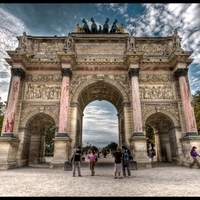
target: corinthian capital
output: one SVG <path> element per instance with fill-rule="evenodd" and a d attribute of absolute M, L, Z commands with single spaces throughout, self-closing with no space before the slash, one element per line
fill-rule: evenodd
<path fill-rule="evenodd" d="M 62 68 L 61 71 L 62 76 L 69 76 L 69 78 L 72 74 L 72 70 L 69 68 Z"/>
<path fill-rule="evenodd" d="M 181 68 L 177 69 L 174 73 L 175 77 L 177 77 L 177 78 L 181 76 L 187 76 L 188 68 L 180 69 Z"/>
<path fill-rule="evenodd" d="M 133 68 L 129 69 L 129 70 L 128 74 L 129 72 L 129 77 L 136 76 L 138 77 L 139 75 L 140 68 Z"/>
<path fill-rule="evenodd" d="M 19 77 L 24 78 L 26 73 L 25 72 L 23 69 L 19 68 L 11 68 L 11 71 L 12 75 L 17 76 L 21 76 Z"/>

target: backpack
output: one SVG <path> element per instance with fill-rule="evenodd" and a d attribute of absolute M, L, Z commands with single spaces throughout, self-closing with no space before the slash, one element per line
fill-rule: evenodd
<path fill-rule="evenodd" d="M 127 166 L 129 165 L 130 158 L 129 157 L 129 153 L 128 149 L 125 149 L 124 154 L 124 165 Z"/>

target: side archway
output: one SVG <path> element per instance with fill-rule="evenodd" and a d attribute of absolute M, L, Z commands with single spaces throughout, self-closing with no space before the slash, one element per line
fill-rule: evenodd
<path fill-rule="evenodd" d="M 166 113 L 160 112 L 156 112 L 152 113 L 151 111 L 151 113 L 145 120 L 145 124 L 147 124 L 153 128 L 154 136 L 155 139 L 154 144 L 156 155 L 154 158 L 154 161 L 163 162 L 178 162 L 179 158 L 177 153 L 178 151 L 177 137 L 176 130 L 177 126 L 177 122 L 174 117 L 172 118 L 168 115 Z"/>
<path fill-rule="evenodd" d="M 29 119 L 27 118 L 25 125 L 26 128 L 23 130 L 25 130 L 23 134 L 21 137 L 23 136 L 22 158 L 23 161 L 26 161 L 26 165 L 42 163 L 46 162 L 45 161 L 45 146 L 46 142 L 45 142 L 47 131 L 48 128 L 56 124 L 54 118 L 50 115 L 46 113 L 32 113 L 32 114 Z"/>

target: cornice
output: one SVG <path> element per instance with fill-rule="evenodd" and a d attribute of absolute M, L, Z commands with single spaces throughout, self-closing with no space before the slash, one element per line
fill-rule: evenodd
<path fill-rule="evenodd" d="M 177 63 L 179 62 L 183 62 L 187 64 L 188 67 L 193 61 L 193 59 L 189 59 L 190 55 L 191 57 L 192 52 L 173 52 L 168 56 L 150 57 L 144 56 L 144 52 L 132 52 L 126 51 L 124 54 L 123 58 L 109 59 L 97 58 L 90 60 L 78 58 L 75 56 L 77 56 L 75 51 L 70 51 L 66 52 L 64 51 L 60 52 L 56 52 L 57 58 L 49 59 L 42 58 L 42 59 L 35 58 L 30 56 L 27 51 L 7 51 L 8 55 L 12 58 L 5 58 L 5 59 L 9 65 L 13 66 L 13 63 L 20 62 L 28 69 L 28 68 L 41 66 L 45 68 L 46 67 L 50 68 L 51 67 L 60 67 L 62 63 L 68 62 L 69 60 L 71 67 L 75 66 L 77 67 L 82 65 L 87 66 L 104 65 L 117 67 L 115 66 L 122 66 L 129 67 L 130 64 L 135 62 L 139 64 L 139 67 L 143 68 L 156 67 L 162 69 L 166 69 L 170 67 L 170 68 L 174 68 Z"/>

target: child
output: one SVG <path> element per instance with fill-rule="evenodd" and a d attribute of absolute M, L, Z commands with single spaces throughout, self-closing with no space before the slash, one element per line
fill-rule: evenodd
<path fill-rule="evenodd" d="M 113 153 L 114 159 L 114 163 L 115 161 L 114 166 L 114 178 L 117 179 L 117 175 L 118 173 L 118 178 L 120 179 L 124 177 L 120 176 L 121 175 L 122 167 L 122 163 L 121 159 L 122 161 L 122 156 L 121 147 L 119 146 L 118 145 L 117 150 Z"/>

